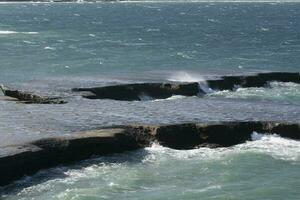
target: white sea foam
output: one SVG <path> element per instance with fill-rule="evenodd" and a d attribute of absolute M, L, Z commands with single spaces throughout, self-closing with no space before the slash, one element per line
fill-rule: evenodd
<path fill-rule="evenodd" d="M 169 157 L 182 160 L 191 159 L 216 160 L 220 160 L 225 159 L 229 156 L 250 152 L 270 155 L 271 156 L 276 159 L 285 160 L 296 161 L 300 161 L 300 141 L 283 138 L 275 134 L 271 135 L 267 135 L 254 132 L 252 135 L 251 140 L 253 140 L 242 144 L 236 145 L 230 148 L 219 148 L 213 149 L 207 148 L 203 148 L 188 150 L 176 150 L 164 147 L 158 144 L 154 144 L 150 147 L 145 149 L 151 153 L 150 157 L 144 159 L 145 162 L 157 160 L 165 153 Z"/>
<path fill-rule="evenodd" d="M 35 44 L 33 42 L 26 40 L 22 41 L 26 44 Z"/>
<path fill-rule="evenodd" d="M 147 101 L 154 100 L 152 97 L 144 93 L 143 93 L 139 95 L 139 99 L 143 101 Z"/>
<path fill-rule="evenodd" d="M 0 34 L 6 35 L 7 34 L 15 34 L 19 32 L 11 31 L 0 31 Z"/>
<path fill-rule="evenodd" d="M 29 35 L 40 34 L 37 32 L 24 32 L 10 31 L 6 30 L 4 31 L 0 31 L 0 35 L 4 35 L 15 34 L 25 34 Z"/>
<path fill-rule="evenodd" d="M 56 48 L 54 47 L 50 47 L 48 46 L 43 48 L 46 50 L 56 50 Z"/>
<path fill-rule="evenodd" d="M 170 81 L 183 82 L 201 82 L 205 81 L 203 77 L 200 75 L 195 74 L 191 74 L 187 72 L 183 71 L 179 71 L 174 73 L 168 78 L 166 79 Z"/>
<path fill-rule="evenodd" d="M 248 99 L 250 98 L 260 100 L 268 100 L 299 104 L 300 96 L 300 84 L 293 83 L 287 82 L 288 83 L 278 82 L 271 82 L 270 84 L 269 82 L 269 87 L 260 87 L 242 88 L 238 88 L 234 91 L 226 90 L 214 92 L 208 95 L 208 97 L 221 97 L 231 99 Z"/>
<path fill-rule="evenodd" d="M 19 199 L 24 199 L 34 195 L 41 196 L 47 199 L 62 199 L 59 197 L 73 196 L 72 193 L 93 195 L 93 193 L 99 196 L 99 193 L 105 193 L 104 190 L 115 191 L 119 191 L 156 190 L 154 184 L 147 184 L 147 180 L 151 179 L 150 174 L 153 175 L 153 181 L 160 181 L 165 178 L 166 174 L 176 182 L 178 174 L 169 174 L 177 163 L 184 173 L 187 171 L 194 173 L 190 170 L 197 170 L 197 177 L 201 174 L 204 178 L 206 173 L 214 173 L 211 168 L 228 165 L 233 159 L 242 159 L 244 153 L 253 156 L 253 154 L 264 154 L 269 155 L 278 160 L 293 161 L 299 161 L 300 157 L 300 142 L 282 138 L 276 135 L 265 135 L 253 132 L 252 137 L 254 141 L 250 141 L 230 148 L 215 148 L 217 149 L 202 148 L 190 150 L 175 150 L 155 144 L 143 150 L 121 154 L 113 155 L 109 157 L 100 157 L 79 163 L 77 167 L 58 167 L 41 171 L 33 177 L 38 180 L 52 175 L 52 178 L 35 184 L 31 184 L 17 193 L 17 197 L 25 197 Z M 224 183 L 218 183 L 210 179 L 211 183 L 202 187 L 190 187 L 186 188 L 186 192 L 199 193 L 222 189 Z M 28 184 L 33 180 L 32 176 L 17 182 Z M 132 184 L 138 181 L 146 180 L 143 186 Z M 256 159 L 262 159 L 259 155 Z M 175 170 L 171 173 L 175 173 L 179 170 Z M 243 166 L 243 163 L 237 164 Z"/>
<path fill-rule="evenodd" d="M 158 102 L 159 101 L 163 101 L 176 100 L 186 98 L 186 96 L 180 95 L 174 95 L 170 97 L 165 99 L 156 99 L 152 101 Z"/>
<path fill-rule="evenodd" d="M 146 32 L 159 32 L 161 30 L 157 28 L 150 28 L 146 30 L 148 31 Z"/>

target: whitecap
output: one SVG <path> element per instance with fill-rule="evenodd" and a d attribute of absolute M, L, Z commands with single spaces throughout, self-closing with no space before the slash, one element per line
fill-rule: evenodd
<path fill-rule="evenodd" d="M 269 28 L 261 27 L 259 30 L 263 32 L 266 32 L 270 30 Z"/>
<path fill-rule="evenodd" d="M 0 31 L 0 34 L 6 35 L 7 34 L 15 34 L 19 32 L 11 31 Z"/>
<path fill-rule="evenodd" d="M 56 50 L 56 48 L 54 47 L 50 47 L 48 46 L 43 48 L 46 50 Z"/>
<path fill-rule="evenodd" d="M 39 34 L 39 32 L 22 32 L 20 33 L 32 35 Z"/>
<path fill-rule="evenodd" d="M 0 35 L 3 34 L 1 35 L 15 34 L 29 34 L 27 35 L 40 34 L 37 32 L 21 32 L 13 31 L 9 31 L 5 30 L 7 31 L 0 31 Z"/>
<path fill-rule="evenodd" d="M 146 32 L 159 32 L 161 30 L 157 28 L 150 28 L 146 30 L 148 31 Z"/>
<path fill-rule="evenodd" d="M 26 44 L 34 44 L 34 43 L 30 41 L 24 40 L 23 42 Z"/>
<path fill-rule="evenodd" d="M 177 52 L 177 54 L 176 55 L 183 58 L 189 59 L 193 59 L 193 57 L 183 52 Z"/>

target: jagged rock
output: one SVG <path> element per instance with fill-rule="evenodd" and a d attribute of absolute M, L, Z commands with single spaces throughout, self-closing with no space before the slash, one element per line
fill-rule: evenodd
<path fill-rule="evenodd" d="M 203 147 L 217 148 L 218 147 L 226 147 L 242 143 L 251 139 L 251 134 L 255 131 L 260 133 L 271 134 L 275 133 L 283 137 L 300 140 L 300 124 L 279 123 L 273 122 L 220 122 L 218 123 L 194 123 L 154 126 L 128 126 L 90 131 L 74 134 L 72 136 L 51 138 L 43 139 L 20 145 L 2 147 L 0 150 L 0 186 L 6 185 L 20 178 L 25 175 L 31 175 L 39 170 L 63 164 L 67 164 L 89 158 L 93 155 L 104 155 L 123 152 L 149 146 L 154 142 L 159 143 L 164 146 L 176 149 L 189 149 Z"/>
<path fill-rule="evenodd" d="M 74 88 L 73 91 L 78 92 L 91 92 L 91 95 L 83 95 L 83 97 L 91 99 L 109 99 L 131 101 L 136 100 L 138 101 L 143 99 L 143 96 L 149 96 L 150 98 L 159 99 L 169 98 L 173 95 L 194 96 L 200 93 L 204 94 L 204 92 L 199 89 L 199 83 L 184 83 L 180 84 L 176 83 L 142 83 L 140 84 L 129 84 L 110 86 L 90 88 Z"/>
<path fill-rule="evenodd" d="M 273 81 L 284 82 L 289 82 L 300 83 L 300 74 L 298 73 L 282 72 L 272 72 L 268 73 L 260 73 L 255 75 L 235 76 L 224 76 L 217 80 L 207 80 L 207 83 L 209 87 L 215 90 L 232 90 L 236 87 L 262 87 L 266 86 L 269 82 Z"/>
<path fill-rule="evenodd" d="M 30 104 L 61 104 L 68 103 L 60 98 L 56 98 L 46 97 L 34 94 L 33 93 L 25 92 L 17 90 L 12 90 L 8 88 L 1 85 L 0 86 L 0 91 L 1 89 L 4 95 L 9 97 L 14 98 L 23 103 Z"/>

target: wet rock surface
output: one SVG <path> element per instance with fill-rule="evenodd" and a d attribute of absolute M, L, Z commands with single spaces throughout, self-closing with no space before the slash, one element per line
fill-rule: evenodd
<path fill-rule="evenodd" d="M 172 95 L 193 96 L 202 96 L 206 94 L 205 90 L 201 89 L 200 85 L 197 81 L 192 83 L 151 83 L 129 84 L 117 85 L 101 87 L 87 88 L 75 88 L 71 91 L 78 92 L 87 92 L 81 95 L 85 98 L 92 99 L 108 99 L 128 101 L 139 101 L 147 98 L 144 97 L 150 97 L 147 99 L 163 99 L 171 97 Z M 252 75 L 230 76 L 224 76 L 214 80 L 207 80 L 206 85 L 210 88 L 214 90 L 233 90 L 239 87 L 245 88 L 246 87 L 263 87 L 268 86 L 268 83 L 273 81 L 284 82 L 289 82 L 300 83 L 300 73 L 280 72 L 272 72 L 270 73 L 263 73 Z"/>
<path fill-rule="evenodd" d="M 73 134 L 69 136 L 43 139 L 20 145 L 2 147 L 0 153 L 0 186 L 6 185 L 20 178 L 25 175 L 30 175 L 41 169 L 44 169 L 62 164 L 67 164 L 89 158 L 93 155 L 104 155 L 123 152 L 145 147 L 150 145 L 155 142 L 167 147 L 177 149 L 190 149 L 202 147 L 208 147 L 212 148 L 223 147 L 228 147 L 234 145 L 239 144 L 251 139 L 251 135 L 254 131 L 266 134 L 277 134 L 283 137 L 300 140 L 300 124 L 296 123 L 260 122 L 249 122 L 233 122 L 199 123 L 176 124 L 157 126 L 148 126 L 136 125 L 89 131 Z"/>
<path fill-rule="evenodd" d="M 89 92 L 92 94 L 83 95 L 83 97 L 91 99 L 109 99 L 131 101 L 135 101 L 133 100 L 139 101 L 146 97 L 157 99 L 163 99 L 171 97 L 173 95 L 194 96 L 202 92 L 199 91 L 199 87 L 198 83 L 184 83 L 180 84 L 176 83 L 142 83 L 138 84 L 128 84 L 111 86 L 90 88 L 75 88 L 71 91 L 78 92 Z"/>
<path fill-rule="evenodd" d="M 10 97 L 2 100 L 6 100 L 10 98 L 11 101 L 13 99 L 22 103 L 29 104 L 62 104 L 67 103 L 67 102 L 60 98 L 58 98 L 46 97 L 31 93 L 18 90 L 13 90 L 3 86 L 0 86 L 0 89 L 6 97 Z"/>
<path fill-rule="evenodd" d="M 139 148 L 133 137 L 128 135 L 124 129 L 107 129 L 103 130 L 91 131 L 74 135 L 69 137 L 51 138 L 34 141 L 31 143 L 20 145 L 3 147 L 0 156 L 0 186 L 8 184 L 20 178 L 25 175 L 31 175 L 39 170 L 59 165 L 60 164 L 66 164 L 86 159 L 94 155 L 103 155 L 115 153 L 120 153 L 129 150 L 133 150 Z"/>
<path fill-rule="evenodd" d="M 216 90 L 232 90 L 236 88 L 237 87 L 247 88 L 248 87 L 263 87 L 267 86 L 268 83 L 273 81 L 284 82 L 289 82 L 300 83 L 300 75 L 299 73 L 279 72 L 272 72 L 270 73 L 261 73 L 253 75 L 230 76 L 224 76 L 217 80 L 207 80 L 207 83 L 210 88 Z"/>

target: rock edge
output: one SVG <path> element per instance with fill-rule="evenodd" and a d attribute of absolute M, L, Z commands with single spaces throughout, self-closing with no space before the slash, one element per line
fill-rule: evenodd
<path fill-rule="evenodd" d="M 251 139 L 251 135 L 254 131 L 266 134 L 277 134 L 283 137 L 298 140 L 300 139 L 300 123 L 257 122 L 230 122 L 208 123 L 194 123 L 178 124 L 155 126 L 148 126 L 137 125 L 95 130 L 78 133 L 63 137 L 48 138 L 34 141 L 25 144 L 2 147 L 0 155 L 0 186 L 7 185 L 21 178 L 25 175 L 31 175 L 42 169 L 53 167 L 62 164 L 68 164 L 85 159 L 89 158 L 93 155 L 104 155 L 129 151 L 149 146 L 154 142 L 170 148 L 179 149 L 190 149 L 202 147 L 208 147 L 212 148 L 219 147 L 228 147 L 234 145 L 239 144 Z"/>

